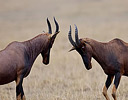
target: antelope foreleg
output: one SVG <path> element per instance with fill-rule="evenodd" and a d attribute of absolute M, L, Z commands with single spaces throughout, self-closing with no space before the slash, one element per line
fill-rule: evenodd
<path fill-rule="evenodd" d="M 104 86 L 103 91 L 103 95 L 105 96 L 106 100 L 110 100 L 107 94 L 107 90 L 106 86 Z"/>
<path fill-rule="evenodd" d="M 105 85 L 103 89 L 103 95 L 105 96 L 106 100 L 110 100 L 107 94 L 107 91 L 112 82 L 113 78 L 113 76 L 108 75 Z"/>
<path fill-rule="evenodd" d="M 116 93 L 116 91 L 120 82 L 121 76 L 121 74 L 120 73 L 116 73 L 115 76 L 114 85 L 112 91 L 112 95 L 114 99 L 115 100 L 117 100 Z"/>

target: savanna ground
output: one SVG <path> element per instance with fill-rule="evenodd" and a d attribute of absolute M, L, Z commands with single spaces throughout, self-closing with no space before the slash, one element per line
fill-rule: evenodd
<path fill-rule="evenodd" d="M 53 16 L 55 16 L 60 26 L 60 32 L 55 41 L 55 43 L 51 51 L 51 55 L 50 64 L 46 66 L 42 64 L 42 57 L 40 56 L 38 57 L 33 66 L 31 72 L 28 77 L 24 79 L 23 85 L 25 94 L 27 100 L 105 100 L 102 94 L 102 89 L 106 80 L 106 76 L 101 68 L 96 61 L 92 59 L 93 68 L 89 71 L 86 70 L 80 57 L 75 51 L 69 53 L 68 50 L 72 47 L 68 40 L 67 36 L 69 29 L 69 25 L 72 25 L 72 29 L 74 33 L 74 24 L 78 25 L 79 33 L 79 37 L 85 37 L 92 38 L 96 40 L 106 42 L 112 40 L 110 39 L 119 38 L 127 42 L 128 42 L 128 0 L 1 0 L 0 3 L 0 49 L 4 49 L 11 41 L 22 41 L 30 39 L 39 34 L 43 31 L 47 31 L 46 17 L 49 17 L 54 31 L 55 27 L 53 20 Z M 15 100 L 16 96 L 15 91 L 15 82 L 13 82 L 8 84 L 0 86 L 0 100 Z M 128 100 L 128 78 L 123 76 L 117 92 L 118 100 Z M 112 100 L 111 94 L 111 90 L 112 86 L 111 86 L 108 93 Z"/>

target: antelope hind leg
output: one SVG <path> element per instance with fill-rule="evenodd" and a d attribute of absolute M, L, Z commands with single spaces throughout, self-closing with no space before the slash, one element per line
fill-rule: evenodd
<path fill-rule="evenodd" d="M 16 96 L 17 100 L 26 100 L 25 97 L 22 85 L 23 81 L 23 77 L 21 76 L 22 77 L 18 77 L 16 81 Z"/>

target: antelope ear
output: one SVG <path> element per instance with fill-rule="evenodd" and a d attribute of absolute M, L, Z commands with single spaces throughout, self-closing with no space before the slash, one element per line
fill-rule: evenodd
<path fill-rule="evenodd" d="M 70 52 L 76 49 L 77 48 L 73 47 L 68 51 Z"/>
<path fill-rule="evenodd" d="M 59 32 L 56 32 L 51 38 L 51 44 L 53 44 L 56 37 Z"/>

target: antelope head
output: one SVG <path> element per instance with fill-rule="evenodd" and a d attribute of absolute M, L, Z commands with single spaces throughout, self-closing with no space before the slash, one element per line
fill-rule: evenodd
<path fill-rule="evenodd" d="M 71 33 L 71 25 L 70 28 L 68 35 L 68 38 L 73 47 L 72 48 L 70 51 L 76 50 L 81 56 L 84 64 L 87 70 L 91 69 L 92 68 L 91 61 L 92 53 L 92 49 L 89 44 L 88 45 L 84 39 L 79 39 L 78 34 L 78 30 L 76 24 L 75 27 L 75 42 L 72 38 Z"/>
<path fill-rule="evenodd" d="M 48 31 L 48 33 L 47 33 L 49 37 L 49 41 L 48 42 L 47 47 L 43 52 L 42 50 L 41 54 L 43 58 L 43 63 L 47 65 L 48 64 L 49 64 L 50 55 L 50 51 L 54 42 L 54 41 L 56 37 L 59 32 L 59 26 L 55 18 L 54 17 L 55 26 L 56 24 L 56 29 L 55 33 L 51 36 L 52 32 L 51 24 L 50 23 L 47 17 Z"/>

